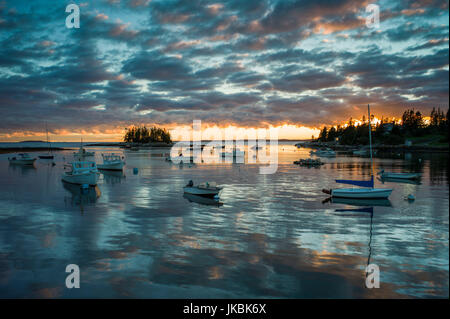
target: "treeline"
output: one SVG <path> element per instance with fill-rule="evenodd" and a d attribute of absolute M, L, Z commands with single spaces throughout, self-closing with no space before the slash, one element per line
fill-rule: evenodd
<path fill-rule="evenodd" d="M 148 143 L 153 142 L 172 143 L 170 134 L 167 130 L 163 128 L 152 127 L 149 129 L 144 126 L 135 127 L 137 126 L 133 126 L 126 129 L 124 137 L 124 142 L 131 143 Z"/>
<path fill-rule="evenodd" d="M 409 109 L 404 112 L 402 116 L 401 125 L 389 119 L 381 119 L 380 123 L 372 126 L 372 135 L 376 143 L 386 144 L 390 145 L 403 144 L 408 137 L 418 137 L 428 135 L 437 135 L 441 136 L 439 142 L 444 143 L 448 143 L 449 116 L 449 111 L 445 114 L 439 109 L 433 108 L 430 115 L 430 119 L 427 124 L 424 118 L 420 111 L 416 111 L 413 109 Z M 366 121 L 364 116 L 361 125 L 356 125 L 351 117 L 347 126 L 340 126 L 328 128 L 326 126 L 321 130 L 318 141 L 323 142 L 336 141 L 340 144 L 345 145 L 365 145 L 369 143 L 368 129 L 369 131 L 368 121 Z"/>

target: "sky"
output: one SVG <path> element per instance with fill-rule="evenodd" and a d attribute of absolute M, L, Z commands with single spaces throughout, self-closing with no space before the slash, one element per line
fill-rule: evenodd
<path fill-rule="evenodd" d="M 0 1 L 0 141 L 44 139 L 46 123 L 53 141 L 117 141 L 121 140 L 125 127 L 132 125 L 155 125 L 170 129 L 173 137 L 178 140 L 191 126 L 194 120 L 201 120 L 206 139 L 222 132 L 224 127 L 239 130 L 266 128 L 279 128 L 278 138 L 302 139 L 317 135 L 321 126 L 339 124 L 366 114 L 368 103 L 376 117 L 400 116 L 406 108 L 415 108 L 428 115 L 433 107 L 448 110 L 449 18 L 449 2 L 428 0 L 367 1 L 345 0 L 286 1 L 266 0 L 189 1 L 171 0 L 108 0 L 82 1 L 26 0 Z M 65 7 L 72 2 L 80 7 L 80 28 L 67 28 Z M 366 26 L 368 4 L 378 4 L 380 15 L 378 28 Z"/>

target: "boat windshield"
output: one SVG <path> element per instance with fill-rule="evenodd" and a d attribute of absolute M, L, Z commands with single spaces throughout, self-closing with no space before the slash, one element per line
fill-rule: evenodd
<path fill-rule="evenodd" d="M 76 162 L 72 164 L 75 169 L 84 169 L 95 168 L 96 166 L 95 162 Z"/>
<path fill-rule="evenodd" d="M 103 157 L 105 161 L 117 161 L 121 160 L 121 159 L 120 155 L 114 154 L 103 154 Z"/>

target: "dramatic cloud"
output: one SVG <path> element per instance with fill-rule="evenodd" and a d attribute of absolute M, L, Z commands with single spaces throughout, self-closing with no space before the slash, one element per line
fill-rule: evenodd
<path fill-rule="evenodd" d="M 195 1 L 169 0 L 99 0 L 80 3 L 81 19 L 79 30 L 65 27 L 65 3 L 46 0 L 31 1 L 0 2 L 0 107 L 3 119 L 0 129 L 0 137 L 21 132 L 42 131 L 44 121 L 55 132 L 104 132 L 117 130 L 134 123 L 170 125 L 190 125 L 193 119 L 201 119 L 205 124 L 249 126 L 255 127 L 286 124 L 314 127 L 324 124 L 338 123 L 362 115 L 368 102 L 379 115 L 399 116 L 404 109 L 411 106 L 428 113 L 434 106 L 448 108 L 448 70 L 449 56 L 448 1 L 380 1 L 380 28 L 367 28 L 366 23 L 366 7 L 371 1 L 342 0 L 332 1 L 327 0 Z"/>

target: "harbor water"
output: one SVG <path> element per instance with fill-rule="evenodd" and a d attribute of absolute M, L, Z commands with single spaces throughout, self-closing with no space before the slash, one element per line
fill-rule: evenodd
<path fill-rule="evenodd" d="M 71 162 L 73 150 L 55 152 L 55 160 L 37 160 L 32 167 L 9 165 L 7 158 L 12 154 L 0 154 L 0 298 L 437 298 L 449 298 L 449 188 L 448 153 L 398 154 L 379 155 L 374 158 L 374 168 L 395 172 L 420 172 L 422 178 L 418 182 L 376 181 L 376 187 L 394 188 L 388 201 L 373 201 L 330 200 L 321 190 L 347 186 L 334 183 L 336 179 L 370 179 L 370 158 L 338 153 L 336 157 L 322 158 L 323 166 L 311 168 L 294 165 L 293 161 L 309 157 L 309 149 L 298 149 L 290 142 L 278 144 L 278 166 L 275 174 L 260 174 L 261 163 L 199 163 L 195 165 L 179 165 L 165 161 L 169 149 L 158 149 L 133 151 L 110 147 L 85 147 L 89 151 L 96 151 L 95 160 L 101 163 L 101 153 L 112 152 L 125 156 L 126 165 L 123 172 L 102 172 L 97 186 L 86 189 L 60 181 L 65 162 Z M 196 183 L 213 181 L 224 187 L 219 201 L 183 195 L 183 188 L 191 179 Z M 80 289 L 66 289 L 66 267 L 69 263 L 80 266 Z M 380 272 L 380 288 L 366 288 L 366 268 L 368 264 L 378 265 Z M 407 200 L 411 193 L 416 200 Z"/>

